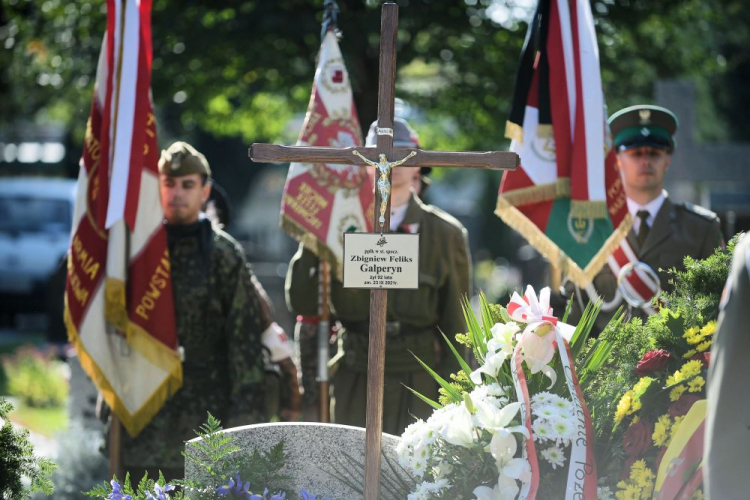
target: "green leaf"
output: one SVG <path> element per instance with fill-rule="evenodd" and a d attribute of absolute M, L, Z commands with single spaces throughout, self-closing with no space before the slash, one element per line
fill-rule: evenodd
<path fill-rule="evenodd" d="M 462 395 L 448 382 L 444 379 L 436 372 L 425 363 L 418 357 L 412 353 L 411 353 L 414 357 L 422 366 L 441 386 L 450 396 L 458 404 L 462 399 Z"/>
<path fill-rule="evenodd" d="M 407 389 L 413 393 L 416 396 L 435 409 L 440 409 L 443 407 L 439 403 L 423 395 L 417 391 L 403 384 L 406 389 Z"/>
<path fill-rule="evenodd" d="M 444 333 L 440 331 L 441 334 L 445 340 L 447 344 L 456 358 L 459 364 L 469 380 L 471 382 L 470 376 L 472 371 L 470 367 L 463 358 Z M 473 381 L 471 386 L 474 386 Z"/>

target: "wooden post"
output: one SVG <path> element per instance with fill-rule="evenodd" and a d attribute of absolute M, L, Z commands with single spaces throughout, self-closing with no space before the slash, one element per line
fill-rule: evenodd
<path fill-rule="evenodd" d="M 378 500 L 380 486 L 382 424 L 384 380 L 386 316 L 387 312 L 387 290 L 372 290 L 370 297 L 370 311 L 367 386 L 365 470 L 364 500 Z M 398 6 L 394 3 L 387 3 L 382 6 L 381 17 L 380 63 L 379 74 L 378 111 L 378 128 L 393 129 L 395 88 L 396 54 L 396 40 L 398 20 Z M 390 197 L 388 198 L 385 213 L 385 223 L 381 227 L 379 222 L 381 198 L 376 188 L 375 210 L 373 216 L 373 227 L 385 233 L 390 230 Z M 377 150 L 390 158 L 392 154 L 393 142 L 393 135 L 379 134 L 377 138 Z M 391 173 L 387 174 L 390 182 Z"/>

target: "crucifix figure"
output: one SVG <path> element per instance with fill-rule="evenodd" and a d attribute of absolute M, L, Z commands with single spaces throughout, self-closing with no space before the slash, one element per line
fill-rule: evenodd
<path fill-rule="evenodd" d="M 391 189 L 389 176 L 390 178 L 391 168 L 401 165 L 417 154 L 414 150 L 407 156 L 401 160 L 392 162 L 388 162 L 387 158 L 385 154 L 380 154 L 378 162 L 371 161 L 356 150 L 352 153 L 361 158 L 365 164 L 375 167 L 379 174 L 379 178 L 376 184 L 378 189 L 381 202 L 380 205 L 380 214 L 378 219 L 381 230 L 383 232 L 385 221 L 385 214 L 390 201 L 389 197 Z"/>
<path fill-rule="evenodd" d="M 382 6 L 378 108 L 377 147 L 356 147 L 343 148 L 271 145 L 267 144 L 253 144 L 250 150 L 250 156 L 253 161 L 266 163 L 281 162 L 295 162 L 360 165 L 365 164 L 377 167 L 379 176 L 375 202 L 374 227 L 379 226 L 381 234 L 390 230 L 390 179 L 393 168 L 430 166 L 435 167 L 468 167 L 501 170 L 514 170 L 519 164 L 518 156 L 511 152 L 445 152 L 393 147 L 394 106 L 396 63 L 396 38 L 398 19 L 398 6 L 393 3 L 386 3 Z M 370 303 L 367 378 L 366 442 L 364 498 L 368 500 L 379 499 L 384 377 L 386 313 L 387 305 L 387 289 L 371 289 Z"/>

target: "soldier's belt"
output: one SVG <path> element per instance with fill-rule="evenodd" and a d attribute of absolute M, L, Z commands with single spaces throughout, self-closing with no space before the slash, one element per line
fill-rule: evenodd
<path fill-rule="evenodd" d="M 388 321 L 386 324 L 386 337 L 394 337 L 419 334 L 432 331 L 432 328 L 428 327 L 418 326 L 411 324 L 398 321 Z M 360 335 L 367 335 L 369 331 L 369 321 L 360 321 L 358 322 L 341 322 L 341 325 L 349 332 Z"/>

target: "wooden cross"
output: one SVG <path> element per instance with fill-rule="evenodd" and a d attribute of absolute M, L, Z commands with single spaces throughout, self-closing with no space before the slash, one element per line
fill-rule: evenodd
<path fill-rule="evenodd" d="M 378 104 L 378 134 L 376 147 L 352 147 L 344 148 L 272 145 L 255 143 L 250 149 L 249 155 L 252 161 L 265 163 L 288 162 L 363 165 L 363 161 L 358 154 L 377 164 L 380 155 L 385 155 L 389 162 L 405 161 L 395 167 L 468 167 L 501 170 L 514 170 L 519 164 L 518 156 L 511 152 L 445 152 L 406 148 L 393 148 L 393 134 L 396 61 L 396 39 L 398 20 L 398 6 L 394 3 L 383 3 L 381 18 L 380 70 Z M 370 308 L 367 392 L 365 476 L 364 491 L 366 500 L 377 500 L 379 496 L 384 374 L 387 289 L 371 290 Z M 374 227 L 376 231 L 380 230 L 381 200 L 380 192 L 376 189 Z M 386 201 L 385 219 L 381 232 L 388 232 L 390 215 L 390 197 Z M 415 152 L 412 158 L 405 158 Z"/>

